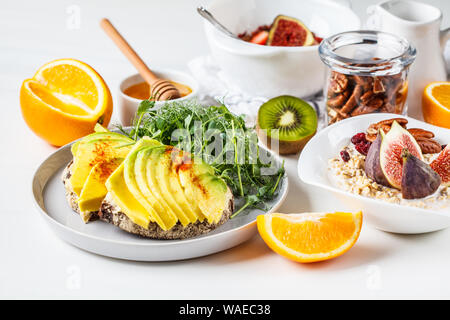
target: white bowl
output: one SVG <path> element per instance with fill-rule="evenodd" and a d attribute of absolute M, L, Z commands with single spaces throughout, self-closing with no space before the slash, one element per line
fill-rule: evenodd
<path fill-rule="evenodd" d="M 307 47 L 274 47 L 257 45 L 229 37 L 214 28 L 209 22 L 205 21 L 204 26 L 209 45 L 213 56 L 221 68 L 227 81 L 235 85 L 248 94 L 270 98 L 278 95 L 287 94 L 302 97 L 312 96 L 323 88 L 325 67 L 318 56 L 318 45 Z M 350 8 L 334 1 L 320 0 L 299 1 L 285 0 L 214 0 L 208 6 L 208 10 L 224 25 L 235 34 L 255 30 L 258 26 L 270 24 L 276 16 L 282 14 L 292 16 L 301 20 L 318 36 L 325 37 L 344 31 L 356 30 L 360 28 L 360 20 Z"/>
<path fill-rule="evenodd" d="M 119 86 L 119 93 L 118 102 L 121 122 L 123 126 L 130 126 L 132 122 L 139 105 L 142 100 L 130 97 L 124 93 L 124 90 L 134 85 L 145 81 L 139 74 L 135 74 L 124 79 Z M 192 100 L 196 98 L 198 93 L 198 84 L 196 80 L 188 74 L 183 72 L 166 69 L 152 69 L 153 71 L 159 78 L 171 80 L 187 86 L 191 88 L 192 92 L 188 95 L 170 101 L 181 101 Z M 155 109 L 159 108 L 167 102 L 165 101 L 159 101 L 155 103 Z"/>
<path fill-rule="evenodd" d="M 328 160 L 337 156 L 344 146 L 348 145 L 352 136 L 359 132 L 364 132 L 370 124 L 383 120 L 400 116 L 391 114 L 370 114 L 347 119 L 330 126 L 316 134 L 304 148 L 299 158 L 298 167 L 299 178 L 304 182 L 324 189 L 333 192 L 352 210 L 362 210 L 365 218 L 368 223 L 381 230 L 397 233 L 413 234 L 429 232 L 447 228 L 450 224 L 450 208 L 438 209 L 425 209 L 386 202 L 382 200 L 370 198 L 339 189 L 329 178 L 327 172 Z M 404 117 L 409 120 L 408 127 L 415 128 L 422 128 L 433 132 L 436 136 L 436 140 L 442 144 L 450 143 L 450 130 L 434 126 L 412 118 Z"/>

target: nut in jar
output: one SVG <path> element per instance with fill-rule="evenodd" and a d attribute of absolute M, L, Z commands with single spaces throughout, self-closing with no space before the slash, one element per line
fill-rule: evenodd
<path fill-rule="evenodd" d="M 408 89 L 407 74 L 408 68 L 415 56 L 415 50 L 405 40 L 392 35 L 374 31 L 358 31 L 356 32 L 348 32 L 336 35 L 324 40 L 319 48 L 319 53 L 322 60 L 329 68 L 325 90 L 325 104 L 330 124 L 343 119 L 364 114 L 380 112 L 406 114 L 406 101 Z"/>
<path fill-rule="evenodd" d="M 332 70 L 328 83 L 326 99 L 327 110 L 330 123 L 350 117 L 368 113 L 383 112 L 402 114 L 404 110 L 407 94 L 407 81 L 399 74 L 388 76 L 368 76 L 346 75 Z"/>

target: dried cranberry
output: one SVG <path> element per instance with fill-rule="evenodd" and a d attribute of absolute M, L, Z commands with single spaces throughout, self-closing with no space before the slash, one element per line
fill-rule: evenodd
<path fill-rule="evenodd" d="M 342 150 L 340 153 L 340 155 L 342 159 L 344 162 L 348 162 L 350 160 L 350 156 L 348 152 L 346 150 Z"/>
<path fill-rule="evenodd" d="M 356 145 L 362 142 L 367 143 L 367 141 L 366 136 L 364 132 L 360 132 L 362 133 L 358 133 L 351 138 L 351 142 L 355 145 Z"/>
<path fill-rule="evenodd" d="M 369 149 L 371 145 L 371 143 L 367 141 L 365 142 L 361 142 L 355 145 L 355 149 L 361 154 L 365 156 L 367 156 Z"/>

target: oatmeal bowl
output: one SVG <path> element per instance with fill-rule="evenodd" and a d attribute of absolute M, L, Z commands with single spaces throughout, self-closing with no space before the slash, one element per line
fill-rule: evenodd
<path fill-rule="evenodd" d="M 298 164 L 298 173 L 301 180 L 308 184 L 320 187 L 333 193 L 347 206 L 353 210 L 362 210 L 368 223 L 381 230 L 390 232 L 409 234 L 430 232 L 450 227 L 450 130 L 434 126 L 412 118 L 386 113 L 364 115 L 343 120 L 322 130 L 312 138 L 301 153 Z"/>

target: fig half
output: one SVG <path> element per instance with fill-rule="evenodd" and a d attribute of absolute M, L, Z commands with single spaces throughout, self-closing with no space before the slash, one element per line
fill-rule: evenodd
<path fill-rule="evenodd" d="M 386 134 L 382 131 L 379 132 L 379 136 L 381 133 L 380 160 L 381 169 L 389 185 L 400 190 L 402 186 L 402 171 L 403 165 L 402 150 L 407 149 L 410 154 L 422 161 L 424 160 L 420 147 L 412 135 L 398 123 L 394 121 L 388 133 Z"/>
<path fill-rule="evenodd" d="M 310 46 L 315 43 L 315 39 L 312 33 L 300 20 L 288 16 L 280 15 L 275 18 L 269 33 L 269 36 L 267 41 L 267 45 L 272 46 Z"/>
<path fill-rule="evenodd" d="M 434 161 L 430 165 L 432 169 L 440 175 L 443 184 L 447 186 L 450 186 L 450 145 L 449 143 Z"/>
<path fill-rule="evenodd" d="M 402 150 L 403 168 L 403 174 L 401 184 L 402 197 L 405 199 L 420 199 L 432 194 L 438 189 L 441 183 L 441 178 L 428 164 L 414 156 L 406 148 Z"/>
<path fill-rule="evenodd" d="M 390 185 L 385 176 L 381 167 L 380 158 L 380 149 L 382 141 L 382 135 L 379 130 L 376 140 L 372 142 L 365 160 L 365 172 L 367 176 L 381 185 L 390 186 Z"/>

